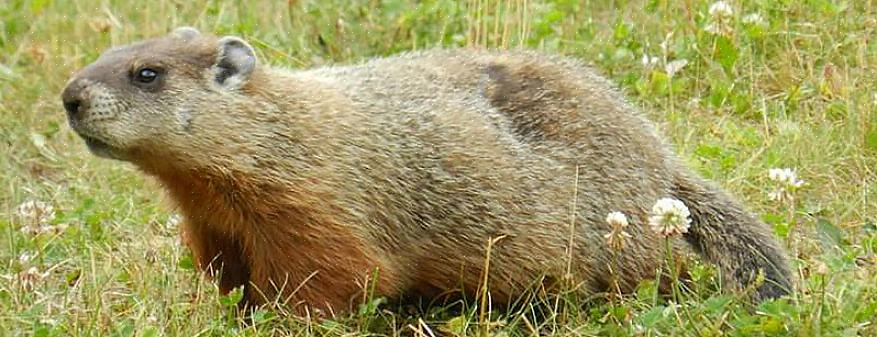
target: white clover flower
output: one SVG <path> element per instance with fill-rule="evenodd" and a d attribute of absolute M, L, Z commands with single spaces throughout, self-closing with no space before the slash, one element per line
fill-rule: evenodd
<path fill-rule="evenodd" d="M 659 58 L 654 56 L 650 56 L 644 53 L 641 60 L 642 65 L 647 68 L 650 68 L 656 65 L 660 60 Z"/>
<path fill-rule="evenodd" d="M 23 203 L 18 206 L 18 215 L 23 218 L 30 221 L 40 223 L 47 223 L 51 221 L 56 217 L 52 205 L 40 201 L 30 200 Z"/>
<path fill-rule="evenodd" d="M 797 178 L 795 171 L 788 168 L 773 168 L 768 171 L 769 179 L 777 183 L 776 188 L 768 194 L 769 199 L 773 201 L 782 201 L 791 198 L 793 191 L 804 185 L 804 181 Z"/>
<path fill-rule="evenodd" d="M 672 198 L 662 198 L 655 203 L 649 216 L 649 224 L 653 231 L 663 236 L 667 237 L 689 232 L 688 231 L 691 222 L 690 211 L 682 201 Z"/>
<path fill-rule="evenodd" d="M 29 200 L 19 205 L 17 211 L 19 217 L 22 223 L 21 231 L 30 234 L 39 234 L 47 232 L 52 232 L 57 230 L 56 226 L 53 226 L 49 223 L 54 220 L 56 216 L 52 205 L 41 201 Z"/>
<path fill-rule="evenodd" d="M 668 55 L 668 53 L 674 32 L 670 31 L 672 32 L 670 32 L 666 34 L 664 39 L 660 44 L 661 49 L 664 55 Z"/>
<path fill-rule="evenodd" d="M 620 212 L 615 211 L 607 214 L 606 221 L 612 228 L 610 232 L 604 235 L 608 247 L 614 251 L 620 251 L 625 248 L 627 239 L 631 238 L 631 235 L 623 229 L 629 225 L 626 215 Z"/>
<path fill-rule="evenodd" d="M 166 223 L 166 225 L 170 228 L 178 228 L 183 219 L 181 215 L 177 214 L 172 214 L 168 219 Z"/>
<path fill-rule="evenodd" d="M 714 18 L 725 18 L 733 16 L 733 9 L 727 2 L 723 1 L 717 1 L 710 6 L 708 11 L 710 16 Z"/>
<path fill-rule="evenodd" d="M 33 253 L 29 252 L 24 252 L 19 256 L 18 260 L 21 265 L 25 265 L 29 263 L 34 257 L 35 256 Z"/>
<path fill-rule="evenodd" d="M 606 222 L 615 227 L 625 227 L 629 225 L 627 218 L 625 214 L 617 211 L 607 213 Z"/>
<path fill-rule="evenodd" d="M 768 175 L 771 180 L 775 181 L 779 181 L 779 180 L 784 178 L 785 173 L 787 169 L 773 168 L 772 168 L 768 170 Z"/>
<path fill-rule="evenodd" d="M 749 14 L 744 16 L 741 20 L 744 24 L 755 25 L 761 25 L 765 24 L 765 21 L 763 17 L 758 13 L 751 13 Z"/>
<path fill-rule="evenodd" d="M 718 1 L 709 6 L 709 13 L 710 17 L 708 23 L 704 28 L 705 31 L 712 34 L 730 36 L 733 32 L 733 28 L 731 22 L 733 18 L 733 9 L 726 1 Z"/>
<path fill-rule="evenodd" d="M 804 181 L 798 179 L 796 173 L 792 170 L 788 168 L 771 168 L 768 173 L 770 179 L 788 188 L 796 188 L 801 187 L 804 183 Z"/>
<path fill-rule="evenodd" d="M 674 75 L 688 64 L 688 61 L 685 59 L 678 59 L 680 60 L 675 60 L 670 62 L 665 65 L 665 71 L 669 77 L 673 77 Z"/>

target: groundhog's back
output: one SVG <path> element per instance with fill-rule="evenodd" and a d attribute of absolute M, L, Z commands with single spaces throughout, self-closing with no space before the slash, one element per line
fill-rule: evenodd
<path fill-rule="evenodd" d="M 605 282 L 611 255 L 605 248 L 603 235 L 609 230 L 603 219 L 608 212 L 624 209 L 636 223 L 646 224 L 647 210 L 654 201 L 669 194 L 669 154 L 647 121 L 624 101 L 606 80 L 577 62 L 559 57 L 527 52 L 430 51 L 371 61 L 360 65 L 323 68 L 296 73 L 302 79 L 321 83 L 337 92 L 349 109 L 344 112 L 354 123 L 333 126 L 346 128 L 344 151 L 333 170 L 345 177 L 341 205 L 350 211 L 351 223 L 365 224 L 370 241 L 375 242 L 400 265 L 419 265 L 418 284 L 434 284 L 436 289 L 447 289 L 460 279 L 461 269 L 477 275 L 484 263 L 488 239 L 506 236 L 491 255 L 496 279 L 509 282 L 496 290 L 524 287 L 545 271 L 561 271 L 572 257 L 573 272 L 597 288 Z M 638 239 L 624 263 L 633 281 L 651 273 L 661 250 L 655 235 L 639 226 L 630 230 Z M 574 249 L 568 252 L 572 229 Z"/>

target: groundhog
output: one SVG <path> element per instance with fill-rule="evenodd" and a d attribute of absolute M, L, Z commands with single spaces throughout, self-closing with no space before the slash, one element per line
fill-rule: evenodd
<path fill-rule="evenodd" d="M 388 298 L 428 297 L 451 292 L 473 295 L 481 292 L 484 279 L 493 304 L 509 303 L 537 283 L 572 279 L 584 295 L 604 292 L 616 277 L 617 288 L 628 292 L 666 263 L 666 239 L 649 228 L 650 208 L 661 198 L 679 199 L 690 210 L 691 226 L 686 234 L 669 238 L 678 253 L 696 252 L 719 267 L 727 288 L 749 289 L 755 301 L 788 294 L 792 280 L 783 251 L 769 229 L 732 197 L 687 169 L 656 131 L 655 127 L 597 72 L 572 59 L 530 51 L 430 50 L 371 60 L 354 65 L 294 70 L 261 65 L 252 46 L 238 36 L 215 37 L 184 26 L 166 36 L 111 49 L 73 75 L 61 97 L 71 126 L 97 156 L 127 161 L 162 183 L 184 218 L 182 226 L 199 267 L 215 276 L 223 293 L 243 285 L 245 305 L 279 304 L 298 313 L 341 313 L 361 301 L 364 289 Z M 606 215 L 617 210 L 629 217 L 629 244 L 620 253 L 607 248 L 605 236 L 611 229 Z"/>

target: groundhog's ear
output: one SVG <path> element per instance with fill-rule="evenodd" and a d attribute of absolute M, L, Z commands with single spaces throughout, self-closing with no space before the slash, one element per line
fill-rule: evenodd
<path fill-rule="evenodd" d="M 200 35 L 200 32 L 196 29 L 192 27 L 186 26 L 182 26 L 184 27 L 179 27 L 173 30 L 171 33 L 172 36 L 183 40 L 190 40 Z"/>
<path fill-rule="evenodd" d="M 217 61 L 213 68 L 215 76 L 215 81 L 221 86 L 228 89 L 236 89 L 241 87 L 249 78 L 256 66 L 256 58 L 254 50 L 248 43 L 237 37 L 227 36 L 222 38 L 218 42 L 218 48 Z"/>

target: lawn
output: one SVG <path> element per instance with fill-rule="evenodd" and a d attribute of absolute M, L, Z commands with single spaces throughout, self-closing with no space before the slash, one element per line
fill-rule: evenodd
<path fill-rule="evenodd" d="M 3 0 L 0 4 L 0 273 L 0 336 L 209 336 L 340 335 L 649 336 L 682 335 L 877 336 L 877 130 L 877 1 L 747 0 L 723 3 L 701 0 L 595 0 L 545 2 L 525 0 L 252 1 L 242 2 L 157 0 L 137 2 L 115 1 Z M 70 75 L 109 47 L 164 34 L 183 24 L 217 35 L 241 35 L 255 46 L 261 60 L 272 65 L 299 68 L 350 62 L 412 50 L 440 47 L 537 49 L 576 57 L 594 66 L 611 79 L 657 123 L 689 165 L 735 194 L 773 228 L 793 254 L 793 268 L 799 278 L 795 293 L 787 298 L 752 305 L 734 293 L 718 291 L 716 272 L 711 266 L 695 263 L 678 303 L 655 294 L 654 282 L 645 281 L 634 294 L 578 298 L 572 295 L 544 296 L 509 310 L 485 310 L 478 301 L 446 306 L 398 307 L 374 297 L 357 312 L 330 320 L 307 320 L 257 310 L 246 325 L 233 312 L 238 293 L 224 296 L 194 269 L 190 253 L 179 242 L 175 212 L 157 185 L 128 164 L 96 158 L 67 126 L 59 95 Z M 775 199 L 778 183 L 768 174 L 771 168 L 791 168 L 804 184 Z"/>

